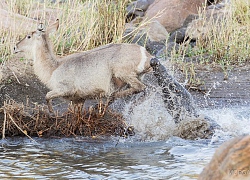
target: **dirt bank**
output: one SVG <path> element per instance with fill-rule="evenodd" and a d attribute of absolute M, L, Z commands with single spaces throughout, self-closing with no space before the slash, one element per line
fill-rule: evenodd
<path fill-rule="evenodd" d="M 250 78 L 249 74 L 250 70 L 250 64 L 246 64 L 241 66 L 234 66 L 236 67 L 231 66 L 229 70 L 224 70 L 218 66 L 214 67 L 208 66 L 200 66 L 196 68 L 196 78 L 199 78 L 203 84 L 197 87 L 190 90 L 193 95 L 198 107 L 202 108 L 205 107 L 225 107 L 235 105 L 248 105 L 250 102 Z"/>
<path fill-rule="evenodd" d="M 116 135 L 133 134 L 133 130 L 128 127 L 123 117 L 112 110 L 108 110 L 102 115 L 105 108 L 96 106 L 94 110 L 81 111 L 81 116 L 78 111 L 71 106 L 68 107 L 68 101 L 58 99 L 52 102 L 59 114 L 49 114 L 46 107 L 45 96 L 48 90 L 37 78 L 33 73 L 32 61 L 24 61 L 21 57 L 16 57 L 1 66 L 0 75 L 1 79 L 0 84 L 0 113 L 0 126 L 2 130 L 6 116 L 9 121 L 5 125 L 12 128 L 6 130 L 6 136 L 14 136 L 24 134 L 18 129 L 17 124 L 30 135 L 35 136 L 67 136 L 82 135 L 86 136 L 107 135 Z M 250 68 L 249 64 L 244 66 L 231 68 L 226 77 L 222 68 L 205 66 L 196 68 L 196 76 L 203 84 L 197 87 L 187 87 L 193 96 L 196 104 L 198 108 L 221 106 L 227 106 L 241 104 L 248 104 L 250 101 L 249 97 L 250 93 L 247 89 L 250 89 L 250 79 L 248 75 Z M 180 82 L 184 82 L 184 78 L 177 78 Z M 13 123 L 12 119 L 16 120 L 17 126 Z M 184 77 L 179 74 L 175 77 Z M 8 103 L 4 107 L 4 102 Z M 4 116 L 5 109 L 5 118 Z"/>
<path fill-rule="evenodd" d="M 126 136 L 128 128 L 129 129 L 121 115 L 106 108 L 104 103 L 100 106 L 95 106 L 91 109 L 87 109 L 85 110 L 69 104 L 69 102 L 59 99 L 54 100 L 53 102 L 55 113 L 49 113 L 46 105 L 45 96 L 48 90 L 33 73 L 32 62 L 28 61 L 22 61 L 23 58 L 15 57 L 1 66 L 0 77 L 1 77 L 0 90 L 0 129 L 5 131 L 5 136 L 14 136 L 27 134 L 31 136 L 47 137 L 56 136 L 73 136 L 80 135 L 85 136 L 112 135 Z"/>
<path fill-rule="evenodd" d="M 0 106 L 3 106 L 3 102 L 6 100 L 13 99 L 18 102 L 22 102 L 24 103 L 29 99 L 31 103 L 45 103 L 45 99 L 44 98 L 48 90 L 36 77 L 33 72 L 32 63 L 31 61 L 25 60 L 25 61 L 20 57 L 16 57 L 8 61 L 3 63 L 0 69 Z"/>

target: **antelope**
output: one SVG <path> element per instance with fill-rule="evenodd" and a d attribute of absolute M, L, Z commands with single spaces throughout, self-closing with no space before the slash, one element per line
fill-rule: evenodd
<path fill-rule="evenodd" d="M 14 53 L 23 52 L 28 59 L 33 59 L 34 72 L 43 83 L 51 90 L 47 93 L 45 98 L 47 102 L 49 111 L 53 112 L 52 104 L 51 103 L 52 99 L 61 97 L 70 100 L 74 103 L 84 103 L 86 99 L 92 99 L 97 97 L 120 98 L 143 91 L 146 87 L 139 78 L 142 75 L 152 70 L 150 63 L 151 55 L 147 52 L 145 48 L 135 44 L 119 43 L 121 44 L 111 44 L 105 45 L 83 52 L 76 53 L 59 58 L 54 54 L 52 44 L 49 39 L 49 35 L 57 30 L 59 26 L 59 19 L 54 24 L 50 25 L 46 30 L 42 24 L 39 24 L 37 30 L 27 35 L 27 36 L 15 45 L 14 49 Z"/>

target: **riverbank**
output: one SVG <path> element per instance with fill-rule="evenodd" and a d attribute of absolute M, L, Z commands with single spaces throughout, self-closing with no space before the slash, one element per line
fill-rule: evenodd
<path fill-rule="evenodd" d="M 45 96 L 48 90 L 37 78 L 34 74 L 33 71 L 32 63 L 28 61 L 21 61 L 19 56 L 14 58 L 6 62 L 2 66 L 0 72 L 3 75 L 0 84 L 0 101 L 1 105 L 0 114 L 0 128 L 2 132 L 1 135 L 6 136 L 21 136 L 26 135 L 44 137 L 67 137 L 79 135 L 93 137 L 101 135 L 111 135 L 126 136 L 127 130 L 128 128 L 123 117 L 119 114 L 106 107 L 104 102 L 96 100 L 94 106 L 85 109 L 81 107 L 75 106 L 61 99 L 54 100 L 54 105 L 55 113 L 49 113 L 45 100 Z"/>
<path fill-rule="evenodd" d="M 169 71 L 174 71 L 173 76 L 191 92 L 194 98 L 197 109 L 221 107 L 248 103 L 249 92 L 248 94 L 249 84 L 248 73 L 249 69 L 248 60 L 248 46 L 242 45 L 243 39 L 247 42 L 247 30 L 235 35 L 235 30 L 241 30 L 244 25 L 244 17 L 240 23 L 232 17 L 240 18 L 238 13 L 234 14 L 235 10 L 227 8 L 234 4 L 217 2 L 205 4 L 197 6 L 205 9 L 200 15 L 197 8 L 192 9 L 196 15 L 183 12 L 186 8 L 181 8 L 173 12 L 167 11 L 161 15 L 165 20 L 169 20 L 170 12 L 176 20 L 176 13 L 184 15 L 176 30 L 170 30 L 154 19 L 150 23 L 143 15 L 129 14 L 127 7 L 133 5 L 135 11 L 140 1 L 135 1 L 129 5 L 127 1 L 116 3 L 108 3 L 104 1 L 97 1 L 93 4 L 89 1 L 73 3 L 68 2 L 62 3 L 35 3 L 28 8 L 20 3 L 15 5 L 4 1 L 1 6 L 4 15 L 10 19 L 2 18 L 8 22 L 3 24 L 7 25 L 2 33 L 4 37 L 1 42 L 5 48 L 2 52 L 0 75 L 0 103 L 1 111 L 0 116 L 3 121 L 8 117 L 10 121 L 14 116 L 12 110 L 20 113 L 20 109 L 27 111 L 32 111 L 41 108 L 36 114 L 43 110 L 47 119 L 52 121 L 68 111 L 72 112 L 72 107 L 67 105 L 70 103 L 63 100 L 54 100 L 54 107 L 60 112 L 51 119 L 51 114 L 47 112 L 45 98 L 48 89 L 37 79 L 33 72 L 32 61 L 16 56 L 10 57 L 14 45 L 26 31 L 34 30 L 36 25 L 45 18 L 45 24 L 52 24 L 58 17 L 60 21 L 60 27 L 58 33 L 51 38 L 58 56 L 62 56 L 73 53 L 87 50 L 105 44 L 127 42 L 140 44 L 162 61 Z M 219 39 L 217 28 L 208 29 L 209 33 L 205 33 L 206 37 L 200 38 L 200 32 L 194 36 L 189 33 L 201 28 L 206 31 L 206 27 L 196 27 L 201 20 L 210 27 L 216 27 L 223 22 L 228 26 L 219 28 L 226 37 Z M 225 16 L 217 25 L 206 21 L 203 16 L 212 10 L 206 17 L 214 16 L 214 20 L 219 19 L 222 12 Z M 162 7 L 157 0 L 143 9 L 146 17 L 152 7 L 158 7 L 158 12 Z M 165 110 L 162 102 L 158 111 L 153 107 L 151 111 L 159 112 L 151 119 L 157 119 L 159 114 Z M 100 109 L 96 108 L 96 116 L 101 117 L 106 113 L 99 101 Z M 120 127 L 127 129 L 120 111 Z M 91 106 L 87 105 L 86 114 L 91 114 Z M 167 124 L 168 120 L 164 118 L 169 115 L 164 113 L 162 122 Z M 89 119 L 81 110 L 82 119 Z M 7 117 L 6 109 L 7 105 L 11 112 Z M 30 120 L 38 118 L 29 113 Z M 112 108 L 111 116 L 116 113 L 116 108 Z M 98 107 L 98 101 L 95 101 L 92 107 Z M 228 44 L 228 36 L 233 37 Z M 39 136 L 39 128 L 34 133 Z M 196 128 L 187 130 L 192 131 L 200 130 Z M 236 10 L 240 10 L 242 6 L 238 5 Z M 21 30 L 16 31 L 13 24 Z M 70 114 L 75 118 L 78 114 Z M 24 122 L 23 130 L 27 129 Z M 151 129 L 156 125 L 152 122 Z M 242 17 L 248 14 L 242 12 Z M 162 135 L 168 128 L 163 129 Z M 240 50 L 243 50 L 238 54 L 234 54 Z M 45 126 L 43 132 L 49 127 Z M 7 123 L 0 122 L 3 126 Z M 31 27 L 25 27 L 28 23 Z M 21 18 L 16 22 L 17 17 Z M 187 6 L 192 4 L 187 2 Z M 162 36 L 152 36 L 157 34 Z M 116 135 L 116 130 L 112 132 Z"/>
<path fill-rule="evenodd" d="M 115 135 L 122 136 L 133 135 L 134 131 L 128 127 L 127 122 L 121 114 L 112 109 L 106 109 L 105 104 L 92 106 L 92 109 L 87 109 L 80 112 L 78 107 L 74 107 L 63 100 L 55 100 L 54 104 L 57 114 L 51 114 L 48 112 L 45 100 L 45 96 L 48 90 L 37 78 L 33 73 L 32 61 L 21 61 L 19 56 L 5 62 L 1 69 L 1 74 L 4 74 L 1 82 L 0 95 L 1 108 L 0 117 L 0 127 L 3 131 L 5 124 L 5 136 L 22 136 L 26 134 L 31 136 L 46 137 L 55 137 L 84 136 Z M 193 96 L 197 109 L 207 108 L 212 109 L 218 107 L 229 107 L 235 105 L 247 105 L 250 101 L 249 97 L 250 79 L 248 75 L 250 68 L 249 64 L 244 66 L 233 67 L 228 71 L 228 75 L 225 79 L 225 72 L 221 67 L 201 66 L 196 68 L 196 76 L 203 84 L 196 87 L 185 86 Z M 175 72 L 175 76 L 179 82 L 185 82 L 184 74 L 179 70 Z"/>
<path fill-rule="evenodd" d="M 197 67 L 196 72 L 196 78 L 199 78 L 202 83 L 200 86 L 192 88 L 191 86 L 186 88 L 191 88 L 190 90 L 199 108 L 206 108 L 227 107 L 241 105 L 248 105 L 250 102 L 250 94 L 249 90 L 250 86 L 250 79 L 249 75 L 250 69 L 250 64 L 247 63 L 243 65 L 231 66 L 230 69 L 225 70 L 220 66 L 201 66 Z"/>

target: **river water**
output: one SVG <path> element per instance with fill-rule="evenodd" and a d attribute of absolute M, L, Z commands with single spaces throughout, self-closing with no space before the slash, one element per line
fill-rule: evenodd
<path fill-rule="evenodd" d="M 250 107 L 241 105 L 229 107 L 219 107 L 200 110 L 200 113 L 207 115 L 216 121 L 223 128 L 216 131 L 213 137 L 210 139 L 185 140 L 171 135 L 171 128 L 173 124 L 171 119 L 162 108 L 156 96 L 150 100 L 136 106 L 131 113 L 131 108 L 125 108 L 124 115 L 129 114 L 128 123 L 134 124 L 138 135 L 127 138 L 111 137 L 96 137 L 95 139 L 85 137 L 52 139 L 35 138 L 31 140 L 25 137 L 20 138 L 9 138 L 0 141 L 1 145 L 0 150 L 0 179 L 90 179 L 94 180 L 105 179 L 143 179 L 147 180 L 152 179 L 167 179 L 174 180 L 181 179 L 185 180 L 196 179 L 204 167 L 210 160 L 217 147 L 225 141 L 233 137 L 250 133 L 249 123 L 250 121 Z M 158 103 L 152 103 L 154 99 Z"/>

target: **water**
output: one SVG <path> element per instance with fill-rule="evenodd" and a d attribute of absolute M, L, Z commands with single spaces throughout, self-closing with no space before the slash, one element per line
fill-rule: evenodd
<path fill-rule="evenodd" d="M 73 178 L 86 179 L 177 179 L 181 177 L 188 179 L 195 178 L 202 168 L 204 164 L 209 158 L 208 154 L 202 156 L 197 159 L 195 154 L 202 149 L 207 150 L 211 155 L 211 151 L 206 147 L 205 142 L 186 142 L 177 138 L 172 138 L 165 142 L 121 142 L 115 146 L 117 142 L 111 140 L 107 141 L 103 140 L 100 142 L 91 142 L 91 140 L 85 141 L 73 139 L 47 140 L 36 139 L 37 143 L 32 142 L 27 139 L 19 139 L 8 139 L 1 149 L 0 178 L 5 179 L 23 177 L 21 178 L 51 179 L 69 179 Z"/>
<path fill-rule="evenodd" d="M 33 141 L 25 137 L 21 138 L 10 138 L 1 141 L 0 154 L 0 179 L 81 179 L 148 179 L 184 179 L 182 180 L 196 179 L 204 167 L 210 160 L 216 148 L 225 141 L 233 137 L 250 133 L 248 126 L 250 119 L 250 107 L 237 107 L 203 110 L 202 113 L 209 115 L 221 125 L 222 129 L 217 131 L 212 139 L 204 140 L 185 140 L 177 137 L 171 136 L 164 140 L 150 139 L 144 139 L 143 141 L 136 136 L 127 139 L 115 137 L 100 137 L 95 139 L 79 137 L 75 138 L 49 139 L 36 138 Z M 156 138 L 158 133 L 155 133 Z"/>

